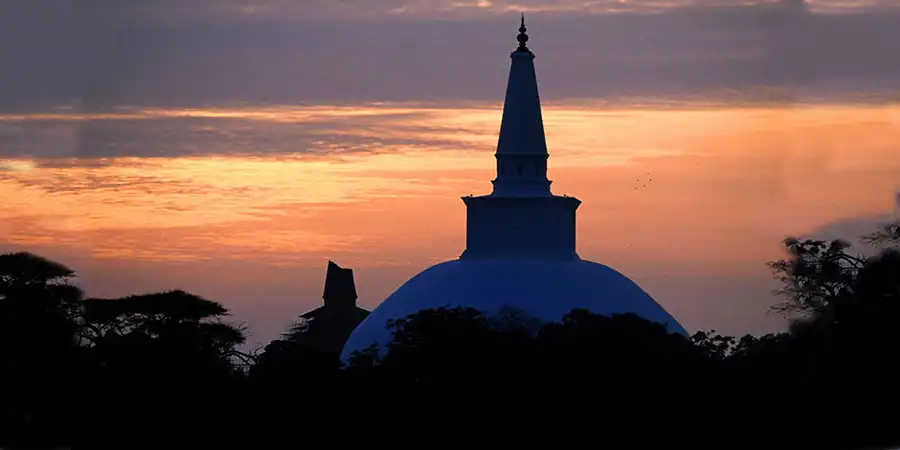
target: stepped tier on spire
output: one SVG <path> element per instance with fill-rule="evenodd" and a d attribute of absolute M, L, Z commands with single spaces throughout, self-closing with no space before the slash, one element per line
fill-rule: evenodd
<path fill-rule="evenodd" d="M 549 156 L 545 140 L 540 101 L 533 60 L 535 56 L 525 45 L 528 40 L 523 17 L 518 38 L 519 46 L 511 55 L 512 59 L 496 155 L 497 174 L 491 195 L 462 198 L 467 207 L 467 226 L 465 258 L 531 258 L 572 260 L 578 258 L 576 251 L 576 210 L 581 202 L 575 198 L 552 195 L 547 177 L 547 161 Z"/>
<path fill-rule="evenodd" d="M 528 39 L 523 17 L 518 38 L 519 46 L 511 55 L 511 64 L 496 154 L 497 176 L 493 182 L 494 190 L 492 195 L 501 196 L 551 196 L 550 182 L 547 178 L 547 160 L 549 156 L 545 139 L 540 100 L 533 60 L 535 56 L 526 46 Z"/>

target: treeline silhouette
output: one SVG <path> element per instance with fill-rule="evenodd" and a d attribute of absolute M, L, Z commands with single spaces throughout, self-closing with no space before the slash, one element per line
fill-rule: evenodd
<path fill-rule="evenodd" d="M 769 263 L 783 284 L 784 303 L 775 309 L 794 318 L 790 331 L 770 335 L 734 337 L 699 331 L 690 340 L 631 314 L 603 316 L 575 309 L 559 323 L 542 323 L 513 308 L 490 316 L 470 308 L 429 309 L 392 322 L 393 341 L 355 354 L 347 364 L 319 349 L 300 331 L 288 334 L 257 352 L 243 353 L 244 329 L 229 323 L 228 311 L 220 304 L 179 290 L 113 299 L 83 298 L 70 268 L 29 253 L 0 254 L 0 409 L 0 446 L 16 448 L 139 446 L 158 440 L 182 447 L 189 439 L 203 439 L 204 448 L 225 439 L 283 442 L 348 439 L 387 439 L 432 447 L 450 439 L 478 440 L 490 435 L 510 442 L 554 432 L 557 439 L 630 447 L 658 440 L 671 445 L 742 447 L 750 445 L 841 448 L 884 447 L 900 443 L 900 387 L 897 380 L 900 337 L 900 233 L 895 223 L 865 238 L 882 247 L 875 256 L 854 255 L 842 241 L 786 240 L 789 258 Z M 364 436 L 363 429 L 381 430 Z"/>

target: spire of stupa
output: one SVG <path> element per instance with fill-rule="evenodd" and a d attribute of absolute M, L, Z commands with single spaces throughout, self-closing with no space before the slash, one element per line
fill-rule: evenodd
<path fill-rule="evenodd" d="M 550 182 L 547 178 L 547 159 L 549 155 L 547 151 L 535 70 L 533 61 L 535 56 L 526 45 L 529 39 L 523 13 L 518 37 L 519 47 L 510 55 L 511 63 L 497 150 L 495 156 L 497 160 L 497 178 L 493 181 L 494 189 L 492 196 L 551 196 Z"/>
<path fill-rule="evenodd" d="M 528 40 L 527 29 L 525 25 L 524 13 L 522 13 L 521 18 L 521 24 L 519 30 L 520 34 L 516 37 L 519 43 L 519 46 L 516 51 L 519 52 L 529 52 L 528 48 L 527 48 L 526 44 Z"/>

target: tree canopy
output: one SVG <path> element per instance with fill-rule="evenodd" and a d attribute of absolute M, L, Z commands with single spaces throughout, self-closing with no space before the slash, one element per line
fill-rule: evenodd
<path fill-rule="evenodd" d="M 131 436 L 216 437 L 238 429 L 260 430 L 267 437 L 293 438 L 305 431 L 369 421 L 397 424 L 423 432 L 437 425 L 455 435 L 474 438 L 517 430 L 520 437 L 556 429 L 555 437 L 575 436 L 601 429 L 607 442 L 646 438 L 631 432 L 637 425 L 679 443 L 722 445 L 778 444 L 830 448 L 872 448 L 900 444 L 900 385 L 894 379 L 900 336 L 894 331 L 900 321 L 900 256 L 890 227 L 880 237 L 881 252 L 873 256 L 856 255 L 846 241 L 785 240 L 786 258 L 769 264 L 782 285 L 778 292 L 785 301 L 772 309 L 793 320 L 789 330 L 762 336 L 729 336 L 701 330 L 689 339 L 633 314 L 600 315 L 573 309 L 558 322 L 542 322 L 519 310 L 508 309 L 492 313 L 464 307 L 427 309 L 389 322 L 391 340 L 382 347 L 373 346 L 342 363 L 329 346 L 315 346 L 315 336 L 288 334 L 260 349 L 247 349 L 244 328 L 231 322 L 225 305 L 178 289 L 109 299 L 86 298 L 71 281 L 76 274 L 65 266 L 28 253 L 0 255 L 0 390 L 0 443 L 31 446 L 70 445 L 80 442 L 116 442 L 113 431 Z"/>

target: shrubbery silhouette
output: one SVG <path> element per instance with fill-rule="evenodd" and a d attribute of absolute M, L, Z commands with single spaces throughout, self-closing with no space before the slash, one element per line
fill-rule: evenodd
<path fill-rule="evenodd" d="M 112 435 L 221 437 L 238 428 L 260 429 L 268 437 L 290 438 L 300 423 L 309 430 L 368 421 L 413 424 L 468 424 L 455 432 L 473 437 L 498 432 L 501 423 L 563 425 L 570 430 L 602 426 L 604 439 L 625 437 L 632 428 L 681 430 L 690 442 L 740 446 L 751 442 L 849 448 L 900 444 L 900 387 L 895 379 L 900 317 L 900 253 L 896 248 L 896 225 L 868 238 L 884 247 L 875 257 L 852 255 L 846 243 L 787 239 L 788 259 L 769 263 L 783 284 L 784 303 L 775 308 L 793 319 L 789 332 L 740 338 L 699 331 L 689 340 L 632 314 L 604 316 L 573 309 L 560 323 L 542 323 L 521 311 L 506 310 L 492 316 L 468 307 L 428 309 L 390 323 L 393 340 L 384 347 L 356 353 L 345 365 L 333 354 L 289 334 L 254 355 L 239 351 L 245 339 L 243 329 L 227 322 L 228 311 L 220 304 L 179 290 L 112 299 L 86 299 L 72 282 L 72 269 L 29 253 L 0 254 L 0 372 L 1 444 L 12 446 L 84 445 L 122 439 Z"/>

